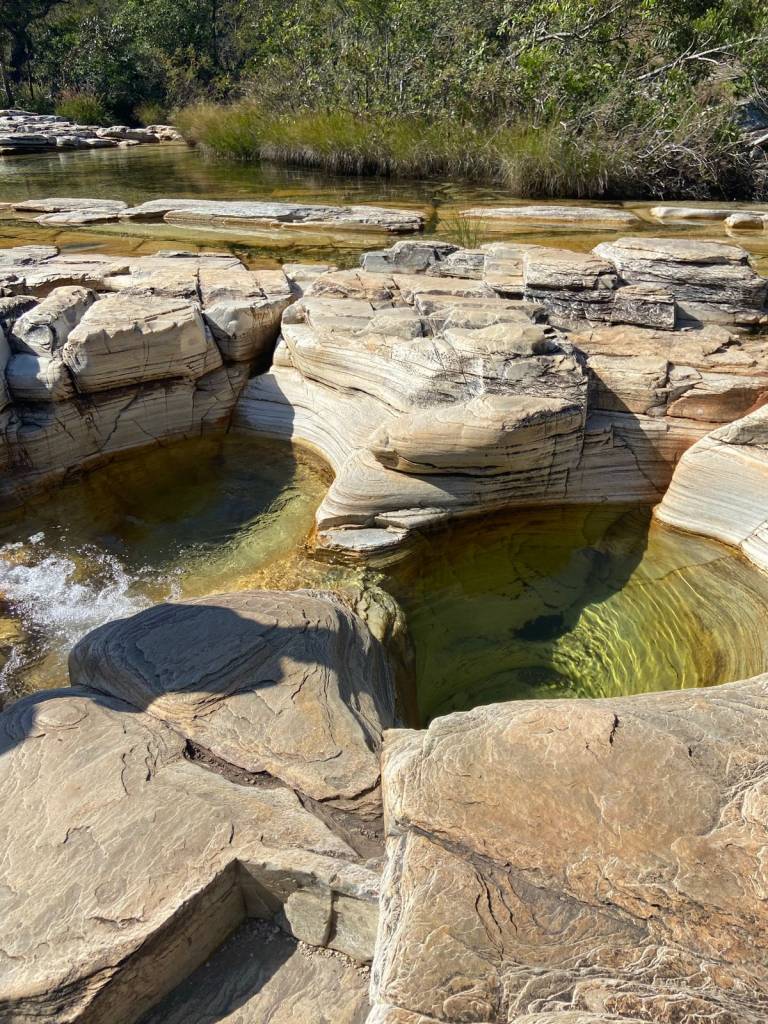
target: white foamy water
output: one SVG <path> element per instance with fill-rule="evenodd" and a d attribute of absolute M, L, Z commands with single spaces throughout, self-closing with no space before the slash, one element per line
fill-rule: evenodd
<path fill-rule="evenodd" d="M 68 649 L 86 633 L 108 621 L 133 614 L 148 606 L 152 602 L 136 590 L 140 577 L 129 574 L 117 558 L 107 553 L 93 549 L 81 549 L 75 558 L 46 550 L 44 534 L 36 534 L 25 544 L 11 544 L 0 548 L 0 595 L 14 617 L 20 621 L 27 638 L 11 652 L 10 658 L 0 672 L 0 691 L 30 653 L 26 649 L 30 643 L 37 648 L 34 654 L 43 655 L 52 648 Z"/>

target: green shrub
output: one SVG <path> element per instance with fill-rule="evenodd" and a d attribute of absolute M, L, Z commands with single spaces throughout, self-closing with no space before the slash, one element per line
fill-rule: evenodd
<path fill-rule="evenodd" d="M 107 111 L 100 99 L 93 94 L 72 92 L 63 95 L 58 99 L 55 109 L 56 113 L 75 123 L 86 125 L 106 125 L 109 119 Z"/>
<path fill-rule="evenodd" d="M 168 119 L 168 113 L 166 109 L 162 104 L 152 101 L 148 101 L 138 105 L 134 112 L 135 118 L 141 126 L 161 124 L 166 123 Z"/>

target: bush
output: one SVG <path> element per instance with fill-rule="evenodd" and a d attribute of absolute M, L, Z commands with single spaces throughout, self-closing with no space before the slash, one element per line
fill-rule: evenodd
<path fill-rule="evenodd" d="M 148 101 L 138 105 L 135 109 L 135 119 L 142 126 L 161 124 L 166 123 L 168 118 L 168 113 L 166 109 L 162 104 L 156 102 Z"/>
<path fill-rule="evenodd" d="M 75 123 L 85 125 L 106 125 L 109 119 L 105 107 L 99 98 L 89 93 L 76 93 L 72 92 L 64 95 L 57 101 L 55 109 L 56 113 Z"/>

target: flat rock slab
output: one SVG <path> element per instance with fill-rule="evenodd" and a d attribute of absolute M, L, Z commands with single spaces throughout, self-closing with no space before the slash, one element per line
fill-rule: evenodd
<path fill-rule="evenodd" d="M 594 226 L 632 227 L 640 224 L 640 219 L 630 211 L 612 207 L 572 206 L 553 204 L 504 207 L 498 206 L 476 207 L 461 212 L 461 216 L 468 219 L 476 219 L 533 225 Z"/>
<path fill-rule="evenodd" d="M 390 1011 L 373 1020 L 401 1021 L 400 1010 L 443 1022 L 514 1021 L 527 1012 L 543 1022 L 567 1009 L 600 1020 L 763 1022 L 768 1011 L 768 937 L 764 861 L 768 829 L 765 807 L 765 753 L 768 740 L 768 677 L 703 690 L 662 693 L 616 700 L 524 701 L 489 706 L 436 719 L 425 732 L 388 732 L 383 757 L 389 857 L 382 897 L 383 915 L 374 967 L 374 1002 Z"/>
<path fill-rule="evenodd" d="M 210 960 L 142 1020 L 141 1024 L 298 1024 L 365 1024 L 369 1009 L 368 994 L 368 970 L 338 954 L 315 950 L 294 940 L 274 927 L 254 921 L 242 926 Z"/>
<path fill-rule="evenodd" d="M 188 223 L 213 226 L 304 226 L 383 230 L 394 233 L 414 232 L 423 229 L 424 219 L 422 215 L 412 211 L 369 206 L 332 206 L 266 202 L 240 202 L 188 199 L 160 199 L 149 201 L 123 211 L 120 219 L 157 221 L 162 220 L 181 224 Z"/>
<path fill-rule="evenodd" d="M 0 783 L 6 804 L 0 827 L 0 910 L 5 929 L 0 955 L 0 1018 L 20 1024 L 64 1024 L 85 1019 L 130 1024 L 202 962 L 247 915 L 270 918 L 289 902 L 327 908 L 327 943 L 348 947 L 363 916 L 360 900 L 371 910 L 376 876 L 352 863 L 354 852 L 287 789 L 237 785 L 185 759 L 186 739 L 155 718 L 119 701 L 80 688 L 38 694 L 14 704 L 0 716 Z M 311 927 L 294 914 L 299 935 Z"/>
<path fill-rule="evenodd" d="M 128 208 L 128 204 L 122 201 L 97 198 L 56 198 L 34 199 L 12 204 L 14 209 L 21 212 L 35 212 L 49 214 L 95 210 L 110 211 L 117 213 Z"/>
<path fill-rule="evenodd" d="M 378 811 L 379 757 L 382 730 L 394 724 L 393 687 L 384 653 L 363 622 L 330 595 L 303 591 L 288 593 L 263 591 L 214 596 L 203 600 L 157 606 L 129 619 L 111 623 L 91 633 L 74 648 L 69 661 L 72 681 L 115 696 L 181 729 L 185 735 L 222 761 L 250 773 L 267 772 L 313 798 L 351 809 Z"/>

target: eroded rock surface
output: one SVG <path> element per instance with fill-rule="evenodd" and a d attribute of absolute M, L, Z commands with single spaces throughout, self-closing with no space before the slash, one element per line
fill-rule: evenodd
<path fill-rule="evenodd" d="M 0 388 L 0 464 L 14 469 L 0 480 L 0 493 L 5 500 L 18 500 L 69 472 L 132 448 L 196 435 L 225 427 L 250 370 L 267 365 L 278 334 L 281 314 L 293 298 L 292 284 L 280 270 L 248 271 L 237 258 L 225 254 L 170 252 L 121 260 L 93 254 L 59 254 L 56 248 L 28 246 L 0 251 L 0 368 L 4 371 Z M 76 210 L 78 201 L 54 199 L 32 202 L 32 206 Z"/>
<path fill-rule="evenodd" d="M 299 592 L 292 594 L 252 594 L 155 609 L 98 631 L 80 644 L 72 658 L 72 678 L 87 684 L 23 698 L 0 715 L 0 780 L 7 809 L 0 824 L 0 904 L 7 935 L 0 946 L 0 1018 L 16 1022 L 132 1024 L 198 967 L 247 918 L 259 918 L 303 943 L 343 954 L 343 961 L 314 959 L 307 965 L 291 946 L 283 964 L 266 948 L 252 1007 L 276 1020 L 314 1021 L 321 1007 L 337 1002 L 338 1021 L 360 1024 L 368 1005 L 358 966 L 371 961 L 377 926 L 380 842 L 371 832 L 364 856 L 357 841 L 376 806 L 382 726 L 393 724 L 391 678 L 381 648 L 358 618 L 333 596 Z M 247 983 L 241 971 L 227 985 Z"/>
<path fill-rule="evenodd" d="M 389 850 L 373 986 L 377 1009 L 371 1020 L 463 1022 L 638 1020 L 653 1022 L 712 1020 L 756 1024 L 768 1013 L 767 922 L 762 899 L 762 854 L 768 837 L 763 802 L 768 711 L 768 680 L 758 679 L 711 689 L 612 700 L 512 702 L 436 719 L 425 732 L 389 732 L 385 743 L 384 780 Z"/>
<path fill-rule="evenodd" d="M 261 591 L 216 596 L 180 604 L 159 605 L 128 620 L 103 625 L 76 645 L 69 660 L 72 682 L 118 697 L 175 727 L 218 759 L 252 774 L 266 772 L 314 799 L 374 815 L 379 814 L 379 755 L 382 731 L 394 725 L 393 684 L 384 652 L 362 621 L 331 595 L 301 591 L 288 593 Z"/>
<path fill-rule="evenodd" d="M 761 406 L 768 394 L 768 352 L 764 336 L 766 281 L 753 270 L 743 249 L 720 243 L 623 238 L 588 255 L 530 245 L 493 244 L 480 250 L 462 250 L 442 242 L 403 240 L 384 252 L 365 254 L 360 270 L 332 271 L 317 276 L 285 315 L 271 372 L 250 382 L 238 406 L 237 424 L 261 433 L 306 441 L 324 454 L 337 475 L 317 514 L 319 545 L 357 557 L 394 551 L 412 529 L 473 512 L 536 503 L 596 501 L 659 501 L 682 453 L 708 432 Z M 687 297 L 713 312 L 712 322 L 694 324 L 683 319 Z"/>

